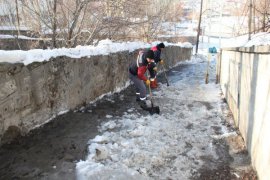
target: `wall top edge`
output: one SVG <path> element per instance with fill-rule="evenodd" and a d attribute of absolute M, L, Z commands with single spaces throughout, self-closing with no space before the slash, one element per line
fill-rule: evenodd
<path fill-rule="evenodd" d="M 42 50 L 38 49 L 31 51 L 1 51 L 3 52 L 0 56 L 0 65 L 7 65 L 9 64 L 18 65 L 24 64 L 22 65 L 27 66 L 31 64 L 37 64 L 44 63 L 48 62 L 52 60 L 65 58 L 70 59 L 78 59 L 95 57 L 104 56 L 108 56 L 120 53 L 133 53 L 139 50 L 143 49 L 147 49 L 148 48 L 143 46 L 139 48 L 115 50 L 115 48 L 112 48 L 112 52 L 105 52 L 101 51 L 104 49 L 96 51 L 87 49 L 77 50 L 74 47 L 74 53 L 72 50 L 68 49 L 60 50 L 61 51 L 53 50 Z M 181 46 L 175 45 L 169 45 L 166 47 L 175 47 L 183 49 L 192 49 L 192 47 Z"/>
<path fill-rule="evenodd" d="M 223 48 L 220 50 L 225 51 L 235 51 L 239 52 L 252 53 L 267 54 L 270 54 L 270 45 L 265 45 L 263 46 L 259 46 L 243 47 L 227 48 Z"/>

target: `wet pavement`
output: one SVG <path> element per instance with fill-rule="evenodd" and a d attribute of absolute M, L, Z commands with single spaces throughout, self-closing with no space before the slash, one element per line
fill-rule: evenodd
<path fill-rule="evenodd" d="M 88 140 L 95 137 L 98 133 L 98 126 L 107 120 L 106 115 L 109 114 L 116 116 L 120 116 L 131 107 L 138 106 L 134 100 L 133 89 L 130 87 L 124 91 L 113 95 L 109 97 L 105 97 L 101 100 L 95 103 L 79 110 L 71 111 L 56 118 L 42 127 L 33 131 L 25 137 L 21 137 L 17 139 L 12 143 L 3 145 L 0 149 L 0 179 L 75 179 L 75 166 L 77 161 L 84 158 L 87 153 L 87 144 Z"/>
<path fill-rule="evenodd" d="M 47 124 L 40 128 L 32 131 L 27 136 L 18 138 L 10 144 L 3 145 L 0 149 L 0 179 L 67 179 L 76 179 L 76 163 L 87 156 L 87 141 L 93 138 L 100 133 L 99 128 L 101 125 L 110 120 L 108 115 L 115 117 L 121 117 L 130 109 L 135 107 L 136 112 L 144 116 L 148 115 L 148 112 L 142 111 L 135 100 L 134 91 L 132 85 L 123 91 L 110 96 L 106 96 L 97 102 L 59 116 Z M 256 175 L 250 167 L 250 161 L 241 137 L 237 134 L 224 138 L 213 138 L 213 144 L 218 157 L 218 161 L 212 157 L 206 156 L 199 157 L 205 164 L 197 172 L 192 175 L 191 179 L 226 179 L 251 178 L 256 179 Z M 195 71 L 202 69 L 206 66 L 206 62 L 201 62 L 195 66 L 192 64 L 182 64 L 170 70 L 167 74 L 171 83 L 182 80 L 187 77 L 193 77 Z M 223 124 L 233 131 L 238 132 L 233 126 L 231 114 L 227 110 L 225 101 L 223 105 L 225 117 Z M 208 109 L 214 108 L 211 104 L 204 101 L 197 101 L 186 106 L 191 109 L 198 105 L 204 106 Z M 213 125 L 212 129 L 219 136 L 221 132 L 220 127 Z M 167 83 L 161 73 L 159 80 L 163 84 Z M 185 129 L 193 129 L 194 123 L 187 124 Z M 215 82 L 215 76 L 213 73 L 209 80 L 211 82 Z M 192 148 L 191 143 L 187 142 L 186 145 L 187 149 Z M 204 75 L 199 76 L 195 76 L 194 80 L 201 79 Z M 214 65 L 212 65 L 212 72 L 214 72 Z"/>

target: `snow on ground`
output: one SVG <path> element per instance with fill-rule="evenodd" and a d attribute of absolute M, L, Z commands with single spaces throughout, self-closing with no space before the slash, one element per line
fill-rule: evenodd
<path fill-rule="evenodd" d="M 171 72 L 170 86 L 162 85 L 159 90 L 154 92 L 155 104 L 159 105 L 161 109 L 161 115 L 141 115 L 135 108 L 130 109 L 121 117 L 110 117 L 110 121 L 104 124 L 100 128 L 100 135 L 93 139 L 89 139 L 89 153 L 86 159 L 77 163 L 77 176 L 78 180 L 95 179 L 103 180 L 112 179 L 118 180 L 125 179 L 188 179 L 202 167 L 204 163 L 200 157 L 210 156 L 217 160 L 218 157 L 212 143 L 213 138 L 219 138 L 215 131 L 215 127 L 221 126 L 221 135 L 228 133 L 227 127 L 220 125 L 223 117 L 221 109 L 221 101 L 219 85 L 213 83 L 207 84 L 204 83 L 205 65 L 205 57 L 201 56 L 184 63 L 181 66 L 189 68 L 184 71 L 177 69 Z M 212 72 L 216 68 L 211 66 Z"/>

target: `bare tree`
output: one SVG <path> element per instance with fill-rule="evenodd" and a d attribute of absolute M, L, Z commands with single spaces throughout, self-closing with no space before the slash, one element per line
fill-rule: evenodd
<path fill-rule="evenodd" d="M 256 1 L 255 5 L 254 3 L 254 7 L 256 14 L 256 22 L 258 25 L 258 27 L 254 30 L 258 31 L 262 31 L 265 32 L 269 31 L 270 27 L 270 1 L 268 0 L 262 0 L 260 1 Z"/>
<path fill-rule="evenodd" d="M 18 32 L 17 30 L 18 33 L 18 37 L 20 34 L 20 29 L 19 31 L 20 25 L 20 19 L 18 5 L 18 0 L 15 0 L 16 9 L 16 13 L 17 25 L 18 29 L 17 27 Z"/>
<path fill-rule="evenodd" d="M 68 46 L 70 47 L 75 44 L 72 44 L 72 40 L 75 29 L 77 27 L 79 20 L 80 14 L 81 16 L 82 11 L 87 5 L 90 1 L 91 0 L 76 0 L 76 1 L 75 5 L 76 3 L 75 9 L 72 14 L 74 16 L 71 16 L 72 21 L 70 21 L 70 24 L 68 30 L 68 37 L 67 35 Z"/>
<path fill-rule="evenodd" d="M 28 12 L 28 14 L 32 14 L 32 22 L 34 19 L 34 22 L 30 23 L 38 28 L 36 29 L 40 29 L 39 33 L 44 34 L 48 32 L 48 30 L 52 32 L 51 38 L 52 36 L 53 47 L 57 46 L 56 45 L 56 39 L 58 36 L 58 26 L 60 18 L 66 17 L 66 27 L 61 28 L 67 30 L 67 35 L 63 37 L 65 37 L 68 46 L 71 47 L 74 45 L 74 40 L 76 35 L 75 32 L 79 27 L 78 23 L 84 8 L 86 7 L 90 0 L 77 0 L 72 4 L 73 1 L 67 1 L 67 5 L 68 4 L 72 6 L 66 6 L 63 1 L 57 0 L 38 0 L 34 1 L 28 0 L 20 0 L 21 3 Z M 57 6 L 61 6 L 61 9 L 58 10 Z M 59 31 L 59 35 L 64 33 Z"/>
<path fill-rule="evenodd" d="M 246 0 L 238 7 L 233 10 L 232 9 L 232 14 L 238 17 L 239 17 L 239 26 L 244 26 L 238 30 L 240 31 L 235 33 L 238 35 L 246 34 L 250 32 L 250 34 L 262 31 L 267 32 L 269 28 L 267 28 L 268 21 L 270 20 L 270 1 L 268 0 Z M 247 21 L 250 29 L 247 31 L 245 25 Z M 246 17 L 245 19 L 242 17 Z"/>
<path fill-rule="evenodd" d="M 36 36 L 40 37 L 44 39 L 51 38 L 52 47 L 62 46 L 73 47 L 79 44 L 89 44 L 96 40 L 107 38 L 114 40 L 141 40 L 150 41 L 155 40 L 162 31 L 162 24 L 169 19 L 176 22 L 179 21 L 182 12 L 180 3 L 171 4 L 174 0 L 147 0 L 143 1 L 139 0 L 34 0 L 16 0 L 17 4 L 20 8 L 17 12 L 21 14 L 20 24 L 25 24 L 34 32 L 36 32 Z"/>
<path fill-rule="evenodd" d="M 53 33 L 52 38 L 53 47 L 56 47 L 57 45 L 56 41 L 57 31 L 56 33 L 57 29 L 57 0 L 54 0 L 53 3 L 53 18 L 52 29 Z"/>
<path fill-rule="evenodd" d="M 248 0 L 250 1 L 249 4 L 249 12 L 248 25 L 249 29 L 248 38 L 249 41 L 251 39 L 252 25 L 252 8 L 253 4 L 252 0 Z"/>

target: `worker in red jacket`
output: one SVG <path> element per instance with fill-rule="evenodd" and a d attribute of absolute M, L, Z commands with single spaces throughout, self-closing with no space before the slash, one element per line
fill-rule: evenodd
<path fill-rule="evenodd" d="M 129 66 L 129 77 L 134 84 L 136 89 L 136 100 L 139 101 L 140 105 L 143 109 L 146 109 L 147 108 L 146 101 L 146 86 L 144 85 L 144 81 L 147 86 L 151 85 L 150 84 L 150 82 L 148 78 L 144 75 L 147 70 L 149 65 L 152 63 L 154 63 L 154 52 L 151 50 L 141 50 L 138 55 L 137 60 L 132 62 Z"/>
<path fill-rule="evenodd" d="M 161 53 L 162 51 L 165 47 L 164 43 L 160 43 L 150 49 L 153 50 L 154 54 L 154 59 L 155 63 L 152 63 L 150 67 L 149 66 L 150 78 L 150 87 L 153 88 L 157 88 L 158 86 L 157 80 L 156 77 L 157 71 L 157 67 L 156 67 L 158 63 L 163 64 L 164 64 L 164 62 L 161 58 Z"/>

